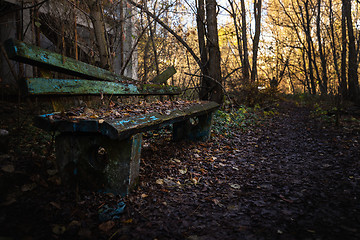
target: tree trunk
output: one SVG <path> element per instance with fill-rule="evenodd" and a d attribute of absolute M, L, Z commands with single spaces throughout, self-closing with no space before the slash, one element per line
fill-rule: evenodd
<path fill-rule="evenodd" d="M 216 102 L 222 104 L 223 100 L 223 91 L 221 83 L 221 77 L 220 56 L 219 43 L 218 39 L 217 20 L 216 7 L 217 5 L 216 0 L 206 0 L 206 9 L 207 23 L 208 35 L 207 44 L 209 52 L 209 76 L 212 80 L 210 86 L 211 87 L 209 100 L 215 101 Z"/>
<path fill-rule="evenodd" d="M 153 31 L 154 33 L 152 26 L 151 20 L 149 15 L 147 15 L 147 19 L 149 24 L 149 31 L 152 47 L 154 55 L 154 61 L 155 69 L 158 76 L 160 74 L 159 65 L 157 50 L 156 46 Z M 147 4 L 145 1 L 145 6 L 148 10 Z M 155 1 L 155 6 L 156 8 L 157 1 Z"/>
<path fill-rule="evenodd" d="M 234 26 L 237 40 L 237 43 L 239 55 L 240 60 L 243 64 L 243 51 L 241 43 L 241 35 L 240 37 L 238 22 L 236 10 L 234 5 L 236 4 L 231 0 L 228 0 L 229 3 L 231 8 L 231 16 L 233 19 Z"/>
<path fill-rule="evenodd" d="M 307 48 L 308 62 L 309 74 L 312 93 L 312 94 L 316 94 L 316 85 L 314 77 L 314 71 L 312 61 L 313 63 L 313 56 L 311 38 L 311 29 L 310 25 L 309 6 L 309 1 L 307 0 L 305 2 L 305 20 L 302 13 L 305 35 L 306 35 Z"/>
<path fill-rule="evenodd" d="M 200 55 L 200 60 L 202 76 L 200 82 L 201 80 L 201 88 L 199 93 L 199 97 L 201 100 L 205 100 L 209 99 L 209 88 L 208 84 L 212 80 L 208 79 L 209 72 L 208 74 L 208 52 L 206 46 L 205 38 L 206 34 L 205 23 L 205 13 L 204 0 L 198 0 L 197 13 L 196 19 L 197 23 L 198 39 Z"/>
<path fill-rule="evenodd" d="M 149 36 L 146 41 L 144 52 L 143 61 L 144 74 L 143 77 L 143 82 L 146 82 L 148 79 L 148 69 L 149 71 L 147 63 L 149 58 L 149 43 L 150 45 L 149 40 L 150 42 Z"/>
<path fill-rule="evenodd" d="M 75 0 L 74 2 L 74 6 L 73 10 L 74 14 L 73 13 L 74 23 L 74 51 L 75 59 L 78 60 L 78 41 L 77 24 L 77 20 L 76 9 L 78 6 L 78 0 Z"/>
<path fill-rule="evenodd" d="M 253 44 L 253 51 L 252 66 L 251 77 L 251 81 L 254 82 L 257 76 L 257 61 L 259 42 L 260 38 L 261 22 L 261 16 L 262 0 L 254 0 L 254 7 L 255 27 L 255 32 Z"/>
<path fill-rule="evenodd" d="M 241 0 L 241 11 L 242 25 L 241 30 L 242 28 L 242 38 L 244 55 L 243 62 L 242 61 L 243 69 L 242 69 L 244 81 L 247 83 L 249 80 L 250 75 L 249 72 L 250 68 L 249 61 L 248 53 L 247 38 L 247 27 L 246 14 L 245 1 L 243 0 Z"/>
<path fill-rule="evenodd" d="M 326 58 L 324 54 L 323 47 L 323 43 L 321 40 L 321 30 L 320 26 L 321 12 L 321 0 L 318 0 L 317 11 L 316 27 L 317 33 L 318 44 L 320 59 L 321 60 L 322 74 L 321 78 L 322 78 L 320 86 L 320 90 L 322 95 L 326 95 L 327 93 L 327 84 L 328 80 L 327 73 Z"/>
<path fill-rule="evenodd" d="M 341 77 L 339 68 L 338 63 L 338 53 L 336 43 L 335 33 L 334 26 L 334 18 L 332 0 L 329 0 L 329 19 L 330 27 L 331 41 L 332 55 L 333 53 L 334 68 L 338 78 L 339 84 L 341 81 Z"/>
<path fill-rule="evenodd" d="M 304 68 L 305 80 L 306 86 L 308 90 L 309 94 L 311 94 L 312 93 L 309 79 L 307 71 L 306 62 L 306 60 L 305 55 L 307 51 L 304 47 L 302 50 L 303 70 Z"/>
<path fill-rule="evenodd" d="M 347 98 L 348 95 L 346 70 L 347 66 L 347 59 L 346 61 L 347 53 L 347 42 L 346 23 L 346 1 L 348 0 L 342 0 L 342 17 L 341 21 L 342 37 L 342 43 L 341 62 L 341 80 L 339 88 L 340 94 L 341 94 L 343 98 Z"/>
<path fill-rule="evenodd" d="M 358 72 L 357 52 L 356 50 L 354 33 L 353 29 L 353 25 L 351 13 L 351 1 L 349 0 L 344 0 L 345 5 L 346 3 L 345 13 L 347 25 L 348 35 L 348 40 L 349 40 L 348 44 L 349 48 L 348 61 L 348 76 L 349 96 L 350 100 L 354 101 L 355 102 L 360 101 L 359 91 Z"/>
<path fill-rule="evenodd" d="M 100 60 L 100 65 L 102 68 L 109 69 L 110 65 L 108 47 L 105 35 L 105 31 L 106 31 L 104 24 L 102 20 L 102 14 L 101 10 L 100 1 L 98 0 L 87 0 L 87 4 L 90 10 L 91 21 L 92 21 L 97 44 L 99 52 Z"/>

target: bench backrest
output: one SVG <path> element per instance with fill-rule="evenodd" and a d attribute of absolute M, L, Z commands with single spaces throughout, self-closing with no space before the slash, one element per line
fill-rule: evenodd
<path fill-rule="evenodd" d="M 167 86 L 159 84 L 137 84 L 136 80 L 123 76 L 119 75 L 101 68 L 88 64 L 36 46 L 12 39 L 9 39 L 3 43 L 9 59 L 58 72 L 80 77 L 86 79 L 76 79 L 78 80 L 67 79 L 27 78 L 25 82 L 29 94 L 40 94 L 44 95 L 55 94 L 69 94 L 74 95 L 93 94 L 134 95 L 177 95 L 181 93 L 180 88 L 173 86 Z M 176 72 L 172 71 L 172 75 Z"/>

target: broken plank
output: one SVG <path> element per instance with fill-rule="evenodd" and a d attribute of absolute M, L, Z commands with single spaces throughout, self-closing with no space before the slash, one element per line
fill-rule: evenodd
<path fill-rule="evenodd" d="M 173 76 L 176 72 L 176 68 L 175 70 L 174 66 L 171 66 L 151 80 L 152 83 L 161 84 L 162 84 L 166 83 L 169 78 Z"/>
<path fill-rule="evenodd" d="M 51 70 L 88 79 L 95 79 L 111 81 L 116 82 L 132 82 L 136 80 L 123 76 L 118 75 L 112 72 L 106 70 L 62 55 L 27 43 L 12 39 L 9 39 L 4 42 L 4 46 L 7 53 L 9 59 Z"/>
<path fill-rule="evenodd" d="M 139 86 L 132 84 L 118 83 L 112 82 L 91 80 L 79 79 L 58 79 L 36 78 L 26 78 L 25 81 L 27 88 L 28 93 L 32 95 L 60 95 L 58 94 L 67 95 L 98 95 L 102 94 L 113 95 L 173 95 L 180 94 L 181 92 L 180 88 L 173 86 L 167 86 L 155 84 L 148 84 Z"/>

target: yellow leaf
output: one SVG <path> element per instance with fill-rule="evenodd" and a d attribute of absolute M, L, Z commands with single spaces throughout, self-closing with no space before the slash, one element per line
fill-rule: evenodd
<path fill-rule="evenodd" d="M 157 179 L 156 182 L 156 184 L 163 185 L 164 184 L 164 180 L 162 179 Z"/>
<path fill-rule="evenodd" d="M 238 184 L 229 184 L 230 186 L 231 187 L 235 189 L 240 189 L 240 185 Z"/>
<path fill-rule="evenodd" d="M 129 224 L 133 222 L 133 219 L 130 218 L 130 219 L 122 221 L 122 223 L 127 224 Z"/>

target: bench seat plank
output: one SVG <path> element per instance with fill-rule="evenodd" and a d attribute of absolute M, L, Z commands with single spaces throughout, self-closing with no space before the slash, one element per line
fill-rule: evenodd
<path fill-rule="evenodd" d="M 167 86 L 156 84 L 147 84 L 136 86 L 138 85 L 131 84 L 91 80 L 77 79 L 57 79 L 35 78 L 26 78 L 25 81 L 27 88 L 27 92 L 32 95 L 53 95 L 57 94 L 72 95 L 97 95 L 101 94 L 120 95 L 177 95 L 181 93 L 181 89 L 179 87 L 171 86 Z"/>
<path fill-rule="evenodd" d="M 35 122 L 36 126 L 45 130 L 52 131 L 86 133 L 100 133 L 112 139 L 125 139 L 134 134 L 150 130 L 158 129 L 167 125 L 183 121 L 192 117 L 195 117 L 213 112 L 219 107 L 219 104 L 212 102 L 205 102 L 207 103 L 193 105 L 181 110 L 172 110 L 169 114 L 151 113 L 131 117 L 127 117 L 119 119 L 107 120 L 98 122 L 100 119 L 71 121 L 65 120 L 58 120 L 48 117 L 54 114 L 47 114 L 36 117 Z"/>
<path fill-rule="evenodd" d="M 112 72 L 106 70 L 62 55 L 39 47 L 34 45 L 29 44 L 13 39 L 9 39 L 4 42 L 4 47 L 6 50 L 9 59 L 24 63 L 29 64 L 50 70 L 59 72 L 83 78 L 90 79 L 99 79 L 108 81 L 121 82 L 134 82 L 135 80 L 127 77 L 118 75 Z"/>

